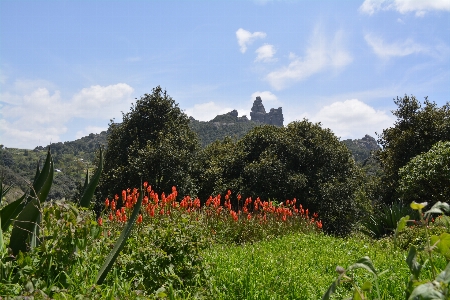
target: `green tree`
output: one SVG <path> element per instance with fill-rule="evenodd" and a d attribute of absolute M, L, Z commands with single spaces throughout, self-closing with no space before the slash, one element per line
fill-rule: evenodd
<path fill-rule="evenodd" d="M 417 155 L 412 159 L 403 167 L 399 171 L 399 186 L 398 190 L 401 197 L 407 204 L 413 201 L 420 202 L 428 201 L 432 205 L 438 201 L 445 202 L 449 201 L 450 197 L 450 141 L 445 142 L 437 142 L 428 152 Z"/>
<path fill-rule="evenodd" d="M 385 129 L 379 136 L 378 143 L 383 147 L 376 155 L 381 163 L 384 173 L 381 181 L 383 202 L 388 204 L 398 200 L 399 196 L 397 191 L 399 178 L 399 169 L 406 165 L 411 159 L 417 155 L 429 151 L 433 145 L 439 141 L 446 141 L 450 140 L 450 106 L 448 102 L 444 106 L 439 107 L 434 103 L 425 98 L 423 105 L 413 96 L 410 97 L 406 95 L 402 98 L 393 99 L 398 108 L 392 112 L 398 118 L 393 127 Z"/>
<path fill-rule="evenodd" d="M 152 90 L 152 94 L 146 94 L 140 98 L 128 113 L 123 113 L 123 122 L 119 124 L 112 121 L 109 127 L 109 133 L 103 173 L 100 185 L 100 200 L 120 193 L 122 189 L 136 187 L 141 184 L 141 180 L 149 182 L 155 190 L 169 192 L 172 186 L 176 186 L 181 194 L 190 192 L 191 188 L 190 170 L 192 157 L 199 147 L 198 140 L 195 133 L 188 126 L 189 120 L 170 96 L 158 86 Z"/>
<path fill-rule="evenodd" d="M 360 187 L 362 176 L 362 172 L 355 164 L 347 147 L 328 129 L 322 129 L 320 123 L 315 124 L 303 119 L 303 121 L 290 123 L 287 127 L 264 126 L 256 127 L 236 143 L 230 140 L 214 143 L 206 147 L 201 153 L 201 161 L 198 165 L 198 172 L 204 177 L 198 183 L 200 194 L 204 197 L 210 194 L 224 193 L 227 189 L 231 189 L 234 194 L 239 193 L 244 197 L 259 197 L 264 200 L 273 200 L 282 201 L 294 198 L 311 212 L 318 212 L 326 231 L 339 234 L 349 233 L 358 218 L 363 212 L 362 198 L 356 199 L 355 195 Z"/>

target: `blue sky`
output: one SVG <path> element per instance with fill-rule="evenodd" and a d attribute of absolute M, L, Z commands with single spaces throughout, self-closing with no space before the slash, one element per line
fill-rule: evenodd
<path fill-rule="evenodd" d="M 237 108 L 240 116 L 249 114 L 254 98 L 261 95 L 265 109 L 283 107 L 284 124 L 305 118 L 331 129 L 341 139 L 360 138 L 366 134 L 374 136 L 395 121 L 390 111 L 396 108 L 392 98 L 412 94 L 422 101 L 426 95 L 440 106 L 450 100 L 450 1 L 433 0 L 299 1 L 30 1 L 0 1 L 0 143 L 7 147 L 32 148 L 52 142 L 69 141 L 107 129 L 110 118 L 121 122 L 122 111 L 127 113 L 135 100 L 160 84 L 188 115 L 206 121 Z"/>

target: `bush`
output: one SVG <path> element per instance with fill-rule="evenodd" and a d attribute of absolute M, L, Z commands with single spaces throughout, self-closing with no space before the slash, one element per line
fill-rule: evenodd
<path fill-rule="evenodd" d="M 432 205 L 438 201 L 444 202 L 450 198 L 450 141 L 445 142 L 437 142 L 429 151 L 416 156 L 407 164 L 399 170 L 399 178 L 400 176 L 398 191 L 402 199 L 406 202 L 410 202 L 414 201 L 419 202 L 428 202 Z"/>

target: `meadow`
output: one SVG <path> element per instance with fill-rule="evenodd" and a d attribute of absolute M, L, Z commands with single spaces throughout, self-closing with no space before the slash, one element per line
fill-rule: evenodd
<path fill-rule="evenodd" d="M 67 201 L 47 201 L 42 206 L 42 220 L 39 244 L 25 252 L 20 251 L 14 258 L 8 246 L 11 231 L 7 230 L 3 233 L 1 249 L 0 295 L 31 297 L 38 299 L 306 299 L 321 299 L 342 270 L 364 257 L 369 256 L 377 277 L 365 270 L 354 270 L 341 280 L 331 299 L 377 299 L 403 299 L 408 285 L 410 269 L 405 261 L 409 255 L 406 247 L 420 239 L 420 225 L 411 225 L 404 234 L 398 234 L 396 247 L 392 237 L 373 239 L 358 232 L 344 238 L 323 234 L 320 216 L 304 207 L 295 199 L 278 202 L 248 198 L 244 200 L 230 192 L 209 198 L 202 207 L 199 199 L 178 196 L 175 186 L 169 195 L 155 193 L 148 184 L 144 183 L 143 189 L 127 189 L 113 198 L 105 200 L 103 209 L 99 217 L 91 210 Z M 105 261 L 131 221 L 133 226 L 126 241 L 100 283 L 99 277 Z M 445 270 L 446 256 L 433 259 L 435 264 L 423 263 L 422 276 L 427 279 L 433 276 L 433 268 Z M 448 232 L 448 227 L 426 221 L 426 227 L 438 234 Z M 231 207 L 231 197 L 239 198 L 238 207 Z M 361 291 L 362 298 L 355 298 L 355 290 Z M 423 262 L 423 256 L 417 256 L 418 261 Z"/>

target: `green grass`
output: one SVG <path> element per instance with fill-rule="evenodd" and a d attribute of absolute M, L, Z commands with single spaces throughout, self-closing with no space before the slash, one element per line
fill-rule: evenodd
<path fill-rule="evenodd" d="M 390 270 L 379 278 L 379 284 L 383 299 L 404 299 L 404 292 L 409 271 L 405 262 L 406 252 L 394 250 L 390 240 L 375 241 L 359 235 L 344 239 L 318 234 L 292 234 L 281 238 L 242 246 L 234 246 L 226 245 L 213 247 L 204 253 L 207 262 L 212 265 L 211 279 L 218 299 L 320 299 L 337 276 L 336 269 L 337 264 L 345 268 L 364 256 L 370 256 L 378 272 Z M 334 299 L 340 299 L 351 296 L 351 288 L 350 284 L 339 287 Z M 361 284 L 365 273 L 361 272 L 356 275 Z"/>

